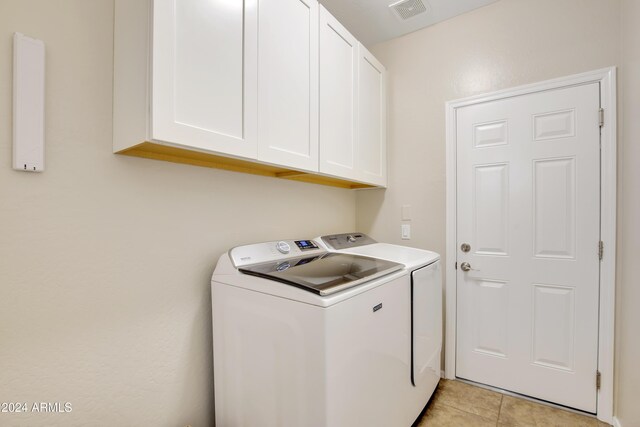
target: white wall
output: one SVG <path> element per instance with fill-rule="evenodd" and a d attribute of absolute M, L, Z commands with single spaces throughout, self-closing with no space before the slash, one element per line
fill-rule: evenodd
<path fill-rule="evenodd" d="M 640 81 L 640 2 L 636 0 L 622 0 L 622 61 L 619 73 L 619 103 L 621 107 L 618 150 L 618 193 L 619 201 L 618 224 L 617 313 L 616 319 L 617 325 L 616 343 L 617 342 L 616 408 L 615 412 L 623 427 L 640 426 L 640 370 L 637 365 L 640 360 L 640 288 L 636 274 L 637 259 L 640 252 Z"/>
<path fill-rule="evenodd" d="M 234 245 L 280 238 L 303 237 L 353 230 L 355 223 L 355 194 L 347 190 L 135 158 L 117 156 L 111 153 L 113 0 L 1 0 L 0 5 L 0 402 L 71 402 L 74 410 L 69 414 L 0 415 L 0 425 L 131 426 L 212 426 L 213 402 L 210 293 L 208 280 L 219 255 Z M 46 116 L 46 171 L 38 175 L 11 170 L 11 134 L 12 34 L 15 30 L 43 40 L 47 45 Z"/>

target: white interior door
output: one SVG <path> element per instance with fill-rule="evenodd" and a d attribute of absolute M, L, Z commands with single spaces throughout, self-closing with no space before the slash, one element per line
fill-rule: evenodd
<path fill-rule="evenodd" d="M 457 331 L 456 376 L 590 412 L 596 412 L 596 379 L 598 342 L 600 182 L 599 83 L 593 83 L 508 98 L 459 108 L 457 114 Z M 461 263 L 468 263 L 472 270 L 463 271 Z M 461 248 L 466 242 L 470 247 L 467 252 Z"/>

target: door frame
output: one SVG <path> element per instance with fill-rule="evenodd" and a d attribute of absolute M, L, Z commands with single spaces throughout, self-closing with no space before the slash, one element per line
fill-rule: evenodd
<path fill-rule="evenodd" d="M 445 378 L 454 379 L 456 370 L 457 277 L 455 265 L 457 257 L 457 237 L 456 233 L 457 211 L 456 203 L 457 155 L 456 119 L 457 109 L 476 104 L 557 89 L 593 83 L 600 83 L 601 106 L 604 110 L 604 123 L 601 129 L 601 171 L 600 186 L 601 196 L 600 213 L 601 217 L 600 230 L 601 239 L 604 244 L 604 253 L 600 266 L 600 285 L 598 351 L 598 370 L 601 374 L 601 386 L 597 393 L 597 418 L 610 424 L 613 422 L 613 406 L 615 290 L 616 238 L 616 143 L 617 139 L 616 84 L 616 67 L 609 67 L 584 73 L 573 75 L 452 101 L 446 102 L 446 267 L 445 369 Z"/>

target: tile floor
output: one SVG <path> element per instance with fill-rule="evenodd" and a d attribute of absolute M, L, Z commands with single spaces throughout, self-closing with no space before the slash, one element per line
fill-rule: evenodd
<path fill-rule="evenodd" d="M 462 382 L 442 379 L 423 415 L 414 425 L 414 427 L 497 427 L 541 427 L 605 427 L 609 424 L 601 423 L 597 419 L 506 395 L 501 393 L 473 386 Z"/>

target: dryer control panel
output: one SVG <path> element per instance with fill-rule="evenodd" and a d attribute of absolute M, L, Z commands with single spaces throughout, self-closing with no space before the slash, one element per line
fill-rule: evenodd
<path fill-rule="evenodd" d="M 321 239 L 328 248 L 335 250 L 347 249 L 376 243 L 378 242 L 363 233 L 354 232 L 352 233 L 348 233 L 332 235 L 322 236 Z"/>

